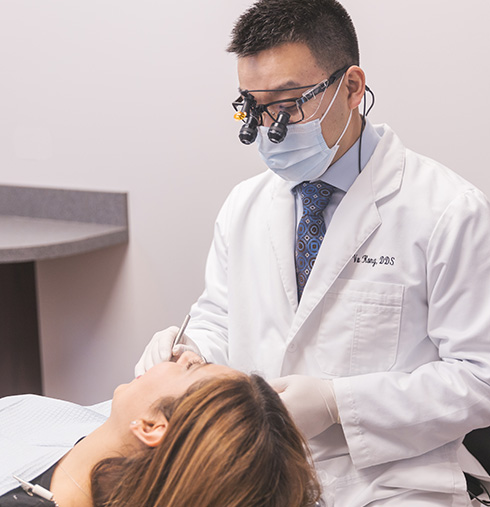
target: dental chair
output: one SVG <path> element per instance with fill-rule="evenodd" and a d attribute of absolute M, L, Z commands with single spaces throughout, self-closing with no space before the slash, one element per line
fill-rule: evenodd
<path fill-rule="evenodd" d="M 464 439 L 460 455 L 459 453 L 460 462 L 466 477 L 468 493 L 472 499 L 472 506 L 490 505 L 490 427 L 473 430 Z"/>

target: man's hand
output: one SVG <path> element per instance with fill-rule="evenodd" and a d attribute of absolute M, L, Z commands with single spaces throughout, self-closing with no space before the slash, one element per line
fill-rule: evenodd
<path fill-rule="evenodd" d="M 135 377 L 143 374 L 156 364 L 166 361 L 174 360 L 182 355 L 186 351 L 191 351 L 201 356 L 199 349 L 195 343 L 186 335 L 182 335 L 179 343 L 171 350 L 173 342 L 180 328 L 173 326 L 162 331 L 155 333 L 145 349 L 140 359 L 135 367 Z"/>
<path fill-rule="evenodd" d="M 332 381 L 325 379 L 320 379 L 312 377 L 300 375 L 292 375 L 271 380 L 270 384 L 278 393 L 293 419 L 306 438 L 310 439 L 321 433 L 332 425 L 340 422 Z"/>

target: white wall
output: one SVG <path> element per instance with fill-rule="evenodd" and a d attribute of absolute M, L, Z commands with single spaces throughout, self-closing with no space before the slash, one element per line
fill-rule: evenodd
<path fill-rule="evenodd" d="M 358 28 L 363 66 L 368 74 L 368 82 L 376 94 L 377 104 L 371 115 L 374 121 L 390 123 L 408 147 L 444 162 L 490 195 L 490 181 L 486 146 L 490 135 L 488 90 L 490 75 L 490 32 L 488 26 L 490 3 L 485 0 L 468 0 L 461 2 L 446 0 L 346 0 L 342 3 L 350 12 Z"/>
<path fill-rule="evenodd" d="M 216 0 L 179 2 L 143 0 L 0 0 L 0 183 L 130 192 L 130 241 L 128 247 L 116 247 L 80 256 L 38 263 L 38 280 L 46 394 L 89 404 L 110 396 L 115 385 L 131 378 L 133 366 L 154 331 L 180 321 L 202 289 L 204 265 L 216 213 L 233 184 L 262 170 L 255 148 L 240 145 L 230 103 L 237 96 L 234 57 L 225 53 L 232 23 L 251 0 Z M 486 170 L 489 106 L 486 94 L 490 73 L 488 60 L 490 4 L 484 0 L 467 0 L 462 8 L 446 0 L 344 0 L 359 32 L 363 65 L 378 100 L 370 118 L 393 126 L 408 146 L 446 163 L 490 194 L 490 179 Z"/>

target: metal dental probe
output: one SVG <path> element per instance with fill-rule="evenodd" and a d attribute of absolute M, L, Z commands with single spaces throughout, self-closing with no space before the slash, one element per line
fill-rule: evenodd
<path fill-rule="evenodd" d="M 172 344 L 171 351 L 172 351 L 174 347 L 178 344 L 184 333 L 190 319 L 190 315 L 186 315 L 186 316 L 177 334 L 174 339 L 173 343 Z"/>

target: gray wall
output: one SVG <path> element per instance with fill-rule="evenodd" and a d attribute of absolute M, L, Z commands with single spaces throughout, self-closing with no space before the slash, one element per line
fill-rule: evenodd
<path fill-rule="evenodd" d="M 44 375 L 47 394 L 88 404 L 111 396 L 115 384 L 131 379 L 133 367 L 148 340 L 157 329 L 179 323 L 202 289 L 204 265 L 217 210 L 234 184 L 263 170 L 255 148 L 240 146 L 230 104 L 237 94 L 234 57 L 224 53 L 232 23 L 251 0 L 216 0 L 180 2 L 141 0 L 0 0 L 0 183 L 130 192 L 130 245 L 38 264 L 38 272 Z M 362 53 L 362 63 L 377 99 L 371 120 L 390 124 L 409 147 L 442 161 L 490 194 L 487 158 L 489 103 L 486 93 L 490 76 L 488 57 L 490 4 L 483 0 L 467 0 L 461 8 L 446 0 L 346 0 L 344 4 L 357 24 Z M 182 205 L 184 218 L 194 211 L 192 223 L 176 223 Z"/>

